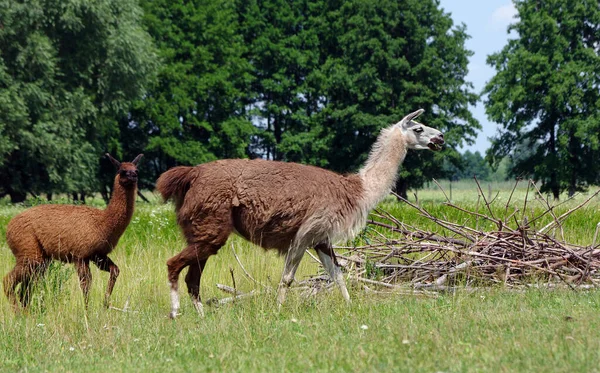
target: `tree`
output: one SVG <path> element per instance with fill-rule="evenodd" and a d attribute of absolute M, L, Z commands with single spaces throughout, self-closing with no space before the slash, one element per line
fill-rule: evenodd
<path fill-rule="evenodd" d="M 153 167 L 150 176 L 154 180 L 166 169 L 178 164 L 196 164 L 222 158 L 234 158 L 246 156 L 249 142 L 254 129 L 246 114 L 251 77 L 249 73 L 250 65 L 242 56 L 246 48 L 239 32 L 234 0 L 158 1 L 143 0 L 141 4 L 145 11 L 144 22 L 157 44 L 163 65 L 159 73 L 158 83 L 132 113 L 131 123 L 124 123 L 137 138 Z"/>
<path fill-rule="evenodd" d="M 117 121 L 126 114 L 133 100 L 141 97 L 153 75 L 156 60 L 151 40 L 140 26 L 141 12 L 134 0 L 110 0 L 99 2 L 33 0 L 29 1 L 0 1 L 0 193 L 10 194 L 12 202 L 24 201 L 27 193 L 79 192 L 99 189 L 97 172 L 101 154 L 108 150 L 119 150 Z"/>
<path fill-rule="evenodd" d="M 518 0 L 513 2 L 518 12 L 518 20 L 508 28 L 517 35 L 499 52 L 488 57 L 488 63 L 496 69 L 496 74 L 486 86 L 484 92 L 489 96 L 485 102 L 487 116 L 501 126 L 486 157 L 493 162 L 498 162 L 506 156 L 513 158 L 511 175 L 530 174 L 542 183 L 542 191 L 551 192 L 556 200 L 562 191 L 567 190 L 570 195 L 592 183 L 600 181 L 599 147 L 600 115 L 600 77 L 598 73 L 600 36 L 600 8 L 596 0 L 569 1 L 565 0 L 538 1 L 534 0 Z M 524 154 L 516 150 L 519 145 L 530 151 Z"/>
<path fill-rule="evenodd" d="M 458 165 L 448 161 L 444 163 L 445 172 L 451 180 L 471 179 L 474 177 L 482 181 L 488 181 L 492 173 L 489 165 L 485 160 L 479 151 L 472 152 L 468 150 L 461 155 L 460 162 Z"/>
<path fill-rule="evenodd" d="M 253 120 L 258 129 L 250 147 L 251 155 L 273 159 L 319 164 L 323 154 L 315 137 L 319 132 L 319 123 L 315 121 L 313 116 L 319 109 L 319 94 L 312 85 L 311 75 L 319 68 L 319 39 L 315 31 L 311 26 L 311 8 L 320 1 L 298 0 L 289 1 L 277 0 L 238 1 L 237 6 L 244 43 L 249 46 L 244 56 L 252 65 L 251 73 L 253 77 L 251 88 L 252 94 L 251 103 Z"/>
<path fill-rule="evenodd" d="M 468 105 L 476 103 L 477 97 L 472 91 L 472 85 L 465 81 L 469 52 L 464 45 L 467 36 L 464 25 L 453 27 L 451 16 L 441 10 L 438 1 L 411 0 L 402 2 L 387 0 L 376 2 L 364 0 L 323 2 L 318 20 L 313 21 L 318 29 L 321 49 L 320 86 L 323 93 L 323 106 L 318 115 L 324 132 L 321 136 L 327 140 L 326 158 L 330 167 L 343 172 L 356 169 L 364 160 L 380 129 L 418 108 L 427 109 L 422 122 L 444 132 L 448 145 L 440 155 L 429 152 L 410 152 L 400 172 L 396 190 L 400 195 L 405 196 L 409 188 L 418 187 L 429 177 L 442 174 L 442 160 L 450 158 L 458 163 L 459 155 L 454 147 L 472 143 L 479 125 L 469 111 Z"/>

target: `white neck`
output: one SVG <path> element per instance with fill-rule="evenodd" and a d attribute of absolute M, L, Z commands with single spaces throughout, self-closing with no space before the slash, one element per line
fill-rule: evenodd
<path fill-rule="evenodd" d="M 359 175 L 362 181 L 364 189 L 363 202 L 363 208 L 369 211 L 375 207 L 383 198 L 389 194 L 396 180 L 399 166 L 403 162 L 407 152 L 406 142 L 401 129 L 396 124 L 382 130 L 375 143 L 363 168 L 359 171 Z"/>

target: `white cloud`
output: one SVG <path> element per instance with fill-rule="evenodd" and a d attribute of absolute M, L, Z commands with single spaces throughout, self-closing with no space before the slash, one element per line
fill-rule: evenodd
<path fill-rule="evenodd" d="M 494 10 L 491 16 L 491 24 L 492 28 L 496 31 L 502 30 L 504 31 L 509 24 L 515 22 L 515 18 L 518 14 L 518 13 L 512 2 L 502 6 Z"/>

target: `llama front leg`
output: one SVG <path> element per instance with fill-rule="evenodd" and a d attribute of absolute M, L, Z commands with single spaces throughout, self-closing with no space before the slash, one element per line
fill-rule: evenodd
<path fill-rule="evenodd" d="M 101 270 L 104 271 L 109 272 L 109 279 L 106 290 L 105 294 L 104 305 L 108 309 L 110 305 L 110 299 L 114 286 L 119 275 L 120 271 L 118 267 L 109 257 L 105 256 L 95 256 L 92 260 L 95 265 Z"/>
<path fill-rule="evenodd" d="M 190 297 L 194 306 L 196 310 L 203 318 L 204 312 L 200 297 L 200 282 L 202 273 L 204 268 L 207 261 L 205 260 L 190 265 L 185 279 Z"/>
<path fill-rule="evenodd" d="M 91 285 L 92 279 L 91 272 L 89 266 L 89 260 L 76 260 L 75 263 L 80 282 L 80 286 L 83 292 L 85 308 L 87 309 L 88 305 L 89 297 L 89 289 Z"/>
<path fill-rule="evenodd" d="M 339 288 L 344 299 L 350 304 L 350 298 L 341 269 L 337 263 L 333 249 L 330 244 L 320 244 L 315 246 L 315 250 L 320 258 L 321 262 L 329 274 L 332 280 L 336 283 Z"/>
<path fill-rule="evenodd" d="M 286 254 L 285 264 L 280 283 L 278 289 L 278 295 L 277 300 L 280 308 L 284 302 L 286 297 L 287 290 L 293 281 L 298 267 L 306 249 L 303 247 L 292 247 Z"/>

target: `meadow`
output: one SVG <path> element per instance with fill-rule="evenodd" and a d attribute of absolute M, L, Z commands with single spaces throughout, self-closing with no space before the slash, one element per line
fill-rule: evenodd
<path fill-rule="evenodd" d="M 183 241 L 176 225 L 172 205 L 159 204 L 153 196 L 151 204 L 138 202 L 133 220 L 111 257 L 122 269 L 111 301 L 116 309 L 128 305 L 127 312 L 103 308 L 102 301 L 108 275 L 94 268 L 90 305 L 86 313 L 76 274 L 72 265 L 52 264 L 45 278 L 35 289 L 31 307 L 26 311 L 15 314 L 3 295 L 0 301 L 0 371 L 42 372 L 47 371 L 157 371 L 183 372 L 192 371 L 388 371 L 451 372 L 513 371 L 600 372 L 600 294 L 597 290 L 573 291 L 569 289 L 513 291 L 500 287 L 491 287 L 472 292 L 443 293 L 436 297 L 401 294 L 366 294 L 360 285 L 348 282 L 353 303 L 347 306 L 336 288 L 307 298 L 292 290 L 283 308 L 278 309 L 274 294 L 283 266 L 283 259 L 233 236 L 217 255 L 210 259 L 202 279 L 201 292 L 204 301 L 229 296 L 216 288 L 216 283 L 234 286 L 244 293 L 255 289 L 260 295 L 219 306 L 205 306 L 206 315 L 202 318 L 194 311 L 181 277 L 182 315 L 175 321 L 167 317 L 170 306 L 166 275 L 166 260 L 183 248 Z M 600 220 L 600 199 L 596 196 L 589 205 L 575 212 L 564 224 L 566 240 L 583 245 L 590 245 L 597 224 Z M 418 203 L 440 216 L 470 224 L 469 217 L 442 205 L 446 197 L 435 186 L 417 191 Z M 25 208 L 4 203 L 0 207 L 0 273 L 3 277 L 14 265 L 14 259 L 5 242 L 5 229 L 9 219 Z M 389 198 L 379 206 L 421 229 L 440 231 L 431 221 L 419 217 L 413 208 Z M 461 206 L 473 207 L 477 195 L 474 183 L 453 183 L 453 202 Z M 510 183 L 482 184 L 484 192 L 496 196 L 494 208 L 503 210 L 512 187 Z M 306 255 L 296 277 L 299 281 L 321 272 L 319 265 Z M 564 211 L 582 201 L 596 190 L 591 190 L 558 207 L 557 212 Z M 514 192 L 512 205 L 521 207 L 527 191 L 523 185 Z M 247 270 L 261 285 L 247 279 L 234 256 L 234 251 Z M 530 203 L 528 214 L 541 208 L 540 203 Z M 89 203 L 102 207 L 102 200 L 96 199 Z M 447 193 L 449 182 L 441 182 Z"/>

